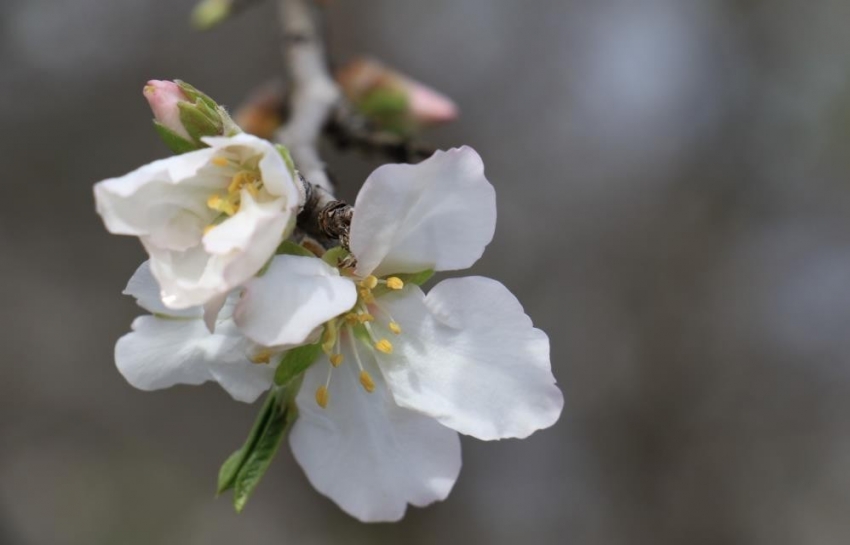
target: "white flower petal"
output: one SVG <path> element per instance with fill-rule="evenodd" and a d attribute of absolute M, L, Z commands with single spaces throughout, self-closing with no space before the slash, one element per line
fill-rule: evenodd
<path fill-rule="evenodd" d="M 230 152 L 251 155 L 263 153 L 259 166 L 265 187 L 272 196 L 287 197 L 298 195 L 298 191 L 293 178 L 286 164 L 278 151 L 270 142 L 246 133 L 241 133 L 230 137 L 206 137 L 201 139 L 214 149 L 225 149 Z M 294 198 L 289 204 L 292 208 L 299 206 Z"/>
<path fill-rule="evenodd" d="M 150 262 L 146 261 L 138 267 L 122 293 L 134 297 L 140 306 L 153 314 L 182 318 L 195 318 L 201 316 L 202 311 L 201 307 L 191 307 L 180 310 L 171 309 L 162 304 L 160 288 L 150 269 Z"/>
<path fill-rule="evenodd" d="M 273 384 L 276 364 L 263 364 L 253 363 L 247 358 L 247 354 L 258 353 L 261 349 L 241 334 L 232 319 L 225 319 L 218 322 L 215 331 L 215 357 L 210 358 L 209 367 L 211 376 L 237 401 L 252 403 Z"/>
<path fill-rule="evenodd" d="M 227 183 L 214 177 L 197 177 L 198 172 L 213 156 L 214 150 L 204 149 L 152 162 L 126 175 L 102 181 L 94 186 L 97 211 L 101 215 L 108 230 L 113 233 L 146 237 L 160 247 L 176 250 L 183 250 L 192 246 L 200 240 L 204 226 L 217 215 L 206 207 L 206 199 L 212 187 Z"/>
<path fill-rule="evenodd" d="M 271 385 L 274 371 L 269 366 L 252 364 L 244 354 L 245 340 L 233 336 L 210 334 L 201 319 L 169 319 L 152 316 L 141 316 L 134 321 L 132 327 L 133 331 L 123 336 L 116 345 L 115 356 L 118 369 L 130 384 L 142 390 L 153 390 L 167 388 L 177 384 L 198 385 L 211 380 L 218 381 L 236 400 L 250 402 Z"/>
<path fill-rule="evenodd" d="M 215 327 L 223 308 L 228 299 L 228 294 L 220 294 L 207 301 L 202 307 L 202 318 L 209 332 L 215 332 Z"/>
<path fill-rule="evenodd" d="M 133 321 L 132 332 L 120 338 L 116 345 L 115 358 L 119 370 L 131 385 L 142 390 L 154 390 L 170 387 L 176 384 L 185 384 L 198 385 L 211 379 L 206 361 L 206 354 L 202 346 L 209 334 L 201 320 L 164 319 L 152 316 L 142 316 Z"/>
<path fill-rule="evenodd" d="M 273 254 L 291 224 L 292 217 L 280 212 L 269 203 L 257 204 L 247 192 L 243 192 L 243 197 L 247 196 L 238 213 L 204 235 L 203 245 L 179 252 L 161 249 L 142 237 L 143 244 L 151 257 L 152 272 L 161 286 L 163 303 L 168 307 L 176 309 L 205 304 L 239 286 L 256 274 Z"/>
<path fill-rule="evenodd" d="M 403 292 L 384 296 L 379 301 L 401 325 L 403 333 L 393 339 L 395 350 L 391 356 L 379 355 L 379 363 L 396 401 L 402 406 L 430 415 L 448 427 L 483 440 L 526 437 L 535 431 L 554 425 L 563 409 L 563 396 L 551 372 L 548 339 L 545 333 L 535 328 L 515 297 L 498 281 L 480 277 L 446 279 L 433 288 L 426 298 L 416 286 L 408 286 Z"/>
<path fill-rule="evenodd" d="M 357 296 L 355 284 L 350 280 L 339 276 L 338 271 L 318 258 L 285 255 L 275 257 L 264 274 L 251 280 L 246 284 L 243 296 L 234 313 L 234 319 L 244 334 L 256 342 L 266 346 L 294 345 L 304 342 L 314 329 L 330 319 L 348 310 L 355 304 Z"/>
<path fill-rule="evenodd" d="M 229 292 L 258 272 L 294 226 L 300 195 L 288 168 L 273 144 L 249 135 L 241 135 L 206 139 L 211 148 L 185 154 L 149 164 L 125 176 L 99 182 L 95 187 L 97 206 L 110 232 L 138 236 L 151 257 L 151 270 L 160 285 L 162 304 L 174 310 L 205 304 Z M 259 167 L 262 184 L 252 181 L 245 187 L 246 178 L 240 174 L 243 168 L 250 172 Z M 243 187 L 238 198 L 230 193 L 236 187 Z M 221 202 L 227 202 L 234 210 L 222 208 Z M 234 214 L 230 217 L 222 216 L 222 210 Z"/>
<path fill-rule="evenodd" d="M 470 267 L 481 255 L 494 234 L 496 217 L 495 191 L 485 177 L 482 160 L 471 147 L 436 152 L 431 158 L 414 165 L 394 164 L 381 166 L 368 177 L 356 200 L 354 216 L 351 225 L 350 247 L 358 262 L 357 270 L 360 275 L 416 272 L 427 269 L 442 270 L 456 270 Z"/>
<path fill-rule="evenodd" d="M 296 400 L 300 414 L 291 432 L 289 440 L 294 456 L 315 488 L 338 504 L 344 511 L 364 522 L 395 521 L 403 518 L 407 505 L 424 506 L 447 497 L 459 473 L 461 465 L 460 444 L 457 434 L 432 419 L 396 406 L 373 362 L 364 362 L 371 371 L 376 388 L 374 392 L 368 394 L 358 382 L 358 370 L 349 352 L 344 363 L 334 371 L 329 390 L 329 402 L 326 409 L 319 407 L 314 398 L 316 389 L 325 383 L 329 362 L 321 360 L 308 370 Z"/>

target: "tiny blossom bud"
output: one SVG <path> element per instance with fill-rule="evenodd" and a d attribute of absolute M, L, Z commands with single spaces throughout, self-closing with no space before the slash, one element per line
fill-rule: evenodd
<path fill-rule="evenodd" d="M 189 102 L 189 98 L 180 88 L 177 84 L 171 81 L 150 80 L 144 88 L 143 93 L 149 104 L 157 122 L 187 140 L 191 140 L 191 137 L 180 121 L 180 111 L 178 106 L 179 102 Z"/>
<path fill-rule="evenodd" d="M 454 102 L 443 94 L 372 59 L 354 59 L 337 73 L 337 81 L 348 99 L 364 114 L 383 128 L 397 132 L 408 132 L 422 126 L 448 122 L 458 118 L 458 109 Z"/>
<path fill-rule="evenodd" d="M 155 128 L 168 147 L 177 154 L 208 147 L 201 139 L 207 136 L 232 136 L 243 131 L 232 121 L 227 111 L 206 95 L 187 83 L 178 80 L 172 81 L 151 80 L 146 85 L 143 92 L 155 116 Z"/>

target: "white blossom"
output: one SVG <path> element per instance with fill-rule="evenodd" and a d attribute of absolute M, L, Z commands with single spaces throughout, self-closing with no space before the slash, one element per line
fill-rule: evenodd
<path fill-rule="evenodd" d="M 288 236 L 294 225 L 300 198 L 292 173 L 279 153 L 270 143 L 245 133 L 230 137 L 210 137 L 202 139 L 211 147 L 152 162 L 122 177 L 105 180 L 95 185 L 97 209 L 110 233 L 138 236 L 150 256 L 151 269 L 161 288 L 161 300 L 170 309 L 182 309 L 199 305 L 220 305 L 225 295 L 257 273 L 273 254 L 279 243 Z"/>
<path fill-rule="evenodd" d="M 116 345 L 115 356 L 118 369 L 131 385 L 142 390 L 156 390 L 179 384 L 198 385 L 208 381 L 218 382 L 235 400 L 252 403 L 273 384 L 274 367 L 270 364 L 273 352 L 254 343 L 241 334 L 231 319 L 233 301 L 226 304 L 216 318 L 214 332 L 210 332 L 203 320 L 203 308 L 193 307 L 181 310 L 173 310 L 161 304 L 159 287 L 151 272 L 149 262 L 145 262 L 137 269 L 124 292 L 136 298 L 138 304 L 153 314 L 134 319 L 132 331 L 120 338 Z"/>
<path fill-rule="evenodd" d="M 467 147 L 438 153 L 417 165 L 384 165 L 369 176 L 356 200 L 349 243 L 358 265 L 338 278 L 321 267 L 318 258 L 290 258 L 275 271 L 274 285 L 259 278 L 249 281 L 245 289 L 253 295 L 240 301 L 236 312 L 239 325 L 248 338 L 267 341 L 279 337 L 297 343 L 305 333 L 325 324 L 322 342 L 326 356 L 308 369 L 296 399 L 300 414 L 290 434 L 291 449 L 313 485 L 347 512 L 364 521 L 390 521 L 402 518 L 408 504 L 422 506 L 447 497 L 462 465 L 457 432 L 482 439 L 523 438 L 556 422 L 563 408 L 563 397 L 550 370 L 548 337 L 534 326 L 518 301 L 501 283 L 483 277 L 471 277 L 443 280 L 426 295 L 416 284 L 404 283 L 405 273 L 454 270 L 470 267 L 481 255 L 495 232 L 495 191 L 485 177 L 482 161 L 475 151 Z M 320 295 L 293 297 L 295 293 L 315 292 L 321 282 Z"/>

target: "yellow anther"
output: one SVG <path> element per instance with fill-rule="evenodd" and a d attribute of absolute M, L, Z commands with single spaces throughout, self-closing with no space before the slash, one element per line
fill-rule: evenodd
<path fill-rule="evenodd" d="M 374 381 L 367 371 L 364 370 L 360 372 L 359 379 L 361 384 L 366 391 L 370 393 L 374 391 L 375 387 Z"/>
<path fill-rule="evenodd" d="M 268 350 L 261 350 L 251 358 L 252 363 L 259 364 L 266 364 L 270 363 L 271 355 L 272 357 L 272 352 Z"/>
<path fill-rule="evenodd" d="M 241 188 L 254 182 L 256 178 L 253 174 L 246 171 L 240 171 L 232 177 L 231 181 L 227 189 L 228 193 L 233 193 L 238 192 Z"/>
<path fill-rule="evenodd" d="M 357 315 L 357 320 L 359 323 L 363 323 L 370 322 L 374 321 L 374 317 L 371 314 L 367 313 L 361 313 Z"/>
<path fill-rule="evenodd" d="M 370 275 L 361 280 L 360 285 L 361 287 L 367 289 L 365 290 L 370 290 L 374 288 L 378 285 L 378 281 L 377 277 L 373 275 Z"/>
<path fill-rule="evenodd" d="M 360 297 L 366 304 L 370 304 L 374 302 L 374 297 L 371 291 L 367 289 L 362 289 L 358 291 Z"/>
<path fill-rule="evenodd" d="M 326 386 L 322 385 L 316 390 L 315 397 L 317 404 L 324 409 L 326 408 L 329 400 L 329 394 L 328 390 Z"/>
<path fill-rule="evenodd" d="M 347 313 L 344 317 L 345 320 L 348 325 L 355 325 L 359 322 L 358 315 L 355 313 Z"/>
<path fill-rule="evenodd" d="M 330 356 L 330 362 L 334 367 L 338 367 L 343 361 L 344 359 L 343 354 L 337 353 Z"/>
<path fill-rule="evenodd" d="M 385 354 L 392 354 L 393 350 L 392 344 L 386 339 L 381 339 L 374 344 L 375 349 Z"/>
<path fill-rule="evenodd" d="M 223 157 L 214 157 L 211 162 L 215 165 L 221 167 L 229 166 L 227 165 L 229 164 L 228 160 Z"/>
<path fill-rule="evenodd" d="M 401 290 L 404 286 L 404 282 L 400 278 L 396 277 L 390 277 L 386 279 L 387 287 L 393 290 Z"/>
<path fill-rule="evenodd" d="M 229 216 L 235 215 L 239 207 L 229 200 L 223 198 L 217 194 L 212 194 L 207 201 L 207 206 L 212 209 L 224 213 Z"/>
<path fill-rule="evenodd" d="M 388 325 L 389 329 L 396 335 L 401 334 L 402 330 L 399 324 L 395 322 L 390 322 Z"/>

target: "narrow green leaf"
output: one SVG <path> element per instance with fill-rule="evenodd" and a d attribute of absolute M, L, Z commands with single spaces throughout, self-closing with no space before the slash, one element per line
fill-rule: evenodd
<path fill-rule="evenodd" d="M 278 247 L 276 251 L 276 255 L 291 255 L 309 257 L 317 257 L 316 255 L 304 247 L 290 240 L 284 240 Z"/>
<path fill-rule="evenodd" d="M 199 149 L 202 147 L 195 143 L 185 139 L 157 121 L 154 121 L 155 130 L 168 148 L 176 154 L 180 154 Z"/>
<path fill-rule="evenodd" d="M 330 249 L 323 254 L 322 259 L 327 263 L 333 267 L 338 267 L 340 262 L 349 255 L 351 255 L 349 251 L 340 246 L 335 247 Z"/>
<path fill-rule="evenodd" d="M 316 360 L 321 352 L 321 342 L 310 345 L 306 345 L 291 349 L 285 353 L 275 372 L 275 383 L 278 385 L 285 385 L 304 371 Z"/>
<path fill-rule="evenodd" d="M 294 415 L 291 411 L 294 407 L 293 403 L 282 403 L 281 398 L 282 390 L 278 390 L 270 415 L 255 445 L 241 466 L 235 479 L 233 503 L 237 513 L 242 511 L 254 490 L 267 470 L 291 424 L 295 420 Z"/>
<path fill-rule="evenodd" d="M 220 469 L 218 479 L 217 493 L 219 495 L 233 486 L 239 471 L 242 467 L 259 440 L 260 436 L 268 421 L 277 402 L 277 395 L 275 391 L 271 391 L 268 395 L 243 446 L 228 457 Z"/>

